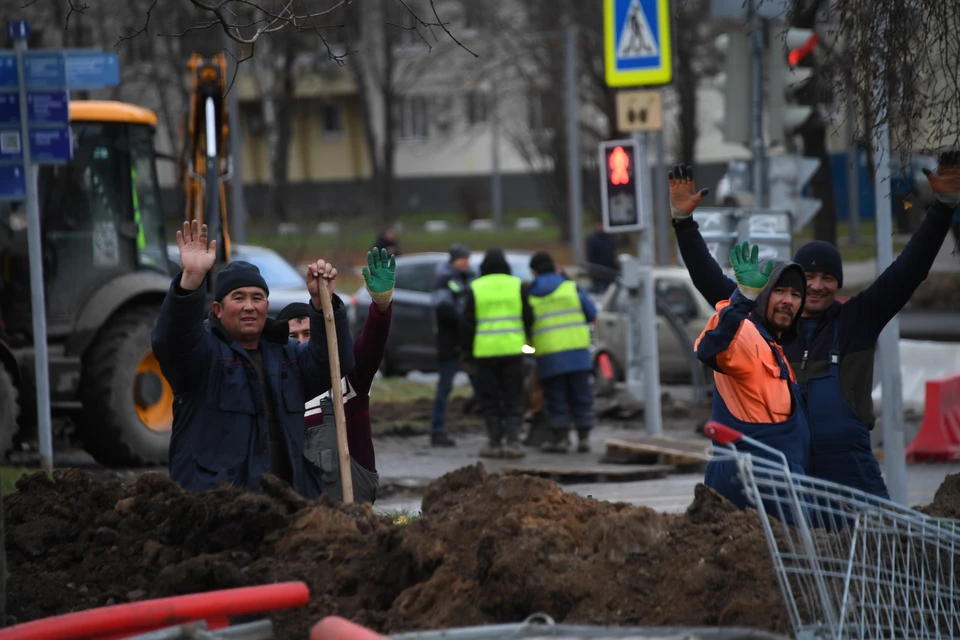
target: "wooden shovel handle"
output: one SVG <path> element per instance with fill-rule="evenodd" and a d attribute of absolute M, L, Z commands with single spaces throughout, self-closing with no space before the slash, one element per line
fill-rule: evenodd
<path fill-rule="evenodd" d="M 336 428 L 342 489 L 342 500 L 344 504 L 353 504 L 354 498 L 351 464 L 346 426 L 337 335 L 331 294 L 328 289 L 326 281 L 322 276 L 318 276 L 318 282 L 326 336 L 331 384 L 331 394 Z"/>

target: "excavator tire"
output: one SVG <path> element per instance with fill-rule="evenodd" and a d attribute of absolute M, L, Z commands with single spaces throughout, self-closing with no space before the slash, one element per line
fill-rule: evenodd
<path fill-rule="evenodd" d="M 173 392 L 162 375 L 151 348 L 151 335 L 159 310 L 155 307 L 137 307 L 122 311 L 110 319 L 83 356 L 80 392 L 83 406 L 83 417 L 77 430 L 85 449 L 101 464 L 114 467 L 145 466 L 167 463 L 173 418 Z"/>
<path fill-rule="evenodd" d="M 6 456 L 12 447 L 18 428 L 17 419 L 19 414 L 18 391 L 9 372 L 0 363 L 0 459 Z"/>

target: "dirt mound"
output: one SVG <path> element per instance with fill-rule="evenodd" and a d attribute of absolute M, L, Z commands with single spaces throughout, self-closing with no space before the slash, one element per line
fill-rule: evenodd
<path fill-rule="evenodd" d="M 325 615 L 337 614 L 386 632 L 517 621 L 539 611 L 568 623 L 631 624 L 739 625 L 784 632 L 788 623 L 756 513 L 737 511 L 702 485 L 687 515 L 665 515 L 624 504 L 603 503 L 561 491 L 554 482 L 528 477 L 490 475 L 479 465 L 456 471 L 430 485 L 423 500 L 423 518 L 398 527 L 366 506 L 336 506 L 325 499 L 309 504 L 277 480 L 265 478 L 263 495 L 225 489 L 190 495 L 160 474 L 145 474 L 131 486 L 96 479 L 81 470 L 58 471 L 53 482 L 38 474 L 20 480 L 18 493 L 6 497 L 10 580 L 8 610 L 19 622 L 76 610 L 175 594 L 302 579 L 311 587 L 311 601 L 307 609 L 273 614 L 279 637 L 305 637 L 310 626 Z"/>
<path fill-rule="evenodd" d="M 960 474 L 950 474 L 945 479 L 936 492 L 932 503 L 921 507 L 917 507 L 917 510 L 931 516 L 943 518 L 960 519 Z"/>

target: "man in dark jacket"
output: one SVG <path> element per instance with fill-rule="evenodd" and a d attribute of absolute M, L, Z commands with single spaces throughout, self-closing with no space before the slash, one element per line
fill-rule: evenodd
<path fill-rule="evenodd" d="M 480 277 L 472 282 L 465 299 L 461 328 L 462 350 L 471 355 L 476 365 L 477 397 L 481 412 L 485 419 L 489 440 L 487 445 L 481 449 L 479 456 L 493 458 L 520 458 L 526 456 L 518 437 L 523 417 L 523 348 L 533 323 L 533 315 L 520 279 L 512 275 L 504 251 L 492 248 L 486 254 L 480 268 Z"/>
<path fill-rule="evenodd" d="M 305 400 L 330 389 L 331 384 L 318 277 L 325 278 L 332 293 L 337 271 L 322 260 L 308 266 L 307 286 L 311 296 L 311 339 L 304 345 L 289 340 L 287 324 L 267 319 L 269 290 L 257 267 L 244 261 L 231 262 L 217 277 L 213 308 L 204 327 L 205 280 L 216 259 L 216 241 L 207 243 L 207 227 L 194 221 L 176 234 L 183 271 L 175 277 L 161 308 L 151 346 L 174 393 L 174 421 L 170 446 L 170 476 L 186 489 L 196 491 L 211 489 L 223 483 L 258 491 L 261 475 L 270 472 L 286 480 L 304 497 L 317 497 L 321 490 L 320 469 L 303 458 L 303 413 Z M 352 372 L 354 363 L 346 309 L 338 296 L 332 296 L 342 372 Z"/>
<path fill-rule="evenodd" d="M 596 231 L 586 241 L 588 270 L 592 283 L 592 292 L 598 294 L 604 293 L 611 283 L 615 281 L 619 270 L 616 258 L 616 246 L 614 236 L 604 230 L 602 219 L 597 221 Z"/>
<path fill-rule="evenodd" d="M 589 351 L 591 341 L 589 323 L 596 318 L 596 307 L 585 292 L 579 289 L 574 282 L 559 272 L 551 256 L 545 252 L 538 252 L 531 258 L 530 267 L 536 277 L 530 287 L 528 300 L 533 313 L 532 340 L 536 355 L 537 368 L 544 394 L 544 408 L 551 428 L 552 438 L 541 447 L 545 452 L 566 453 L 569 447 L 569 430 L 571 413 L 578 433 L 579 452 L 589 452 L 589 435 L 594 423 L 593 393 L 591 376 L 593 365 Z"/>
<path fill-rule="evenodd" d="M 437 385 L 432 414 L 431 445 L 445 447 L 455 446 L 455 442 L 447 433 L 445 420 L 447 405 L 453 384 L 453 379 L 460 367 L 460 353 L 459 342 L 460 320 L 463 309 L 463 298 L 468 290 L 471 277 L 469 263 L 470 251 L 463 243 L 454 243 L 449 250 L 450 260 L 438 268 L 432 299 L 435 313 L 439 379 Z"/>
<path fill-rule="evenodd" d="M 899 312 L 926 277 L 951 225 L 960 197 L 960 169 L 957 154 L 943 154 L 936 173 L 925 172 L 938 200 L 928 211 L 923 222 L 900 255 L 871 286 L 842 304 L 834 299 L 843 282 L 842 259 L 835 246 L 819 241 L 810 242 L 799 248 L 793 260 L 806 271 L 806 297 L 797 337 L 782 346 L 797 377 L 807 404 L 813 444 L 808 474 L 888 498 L 888 492 L 871 447 L 870 432 L 875 423 L 871 393 L 876 342 L 884 326 Z M 696 191 L 690 168 L 680 164 L 670 172 L 670 199 L 672 216 L 681 254 L 697 289 L 713 305 L 729 298 L 737 284 L 725 276 L 709 251 L 692 216 L 707 190 Z"/>

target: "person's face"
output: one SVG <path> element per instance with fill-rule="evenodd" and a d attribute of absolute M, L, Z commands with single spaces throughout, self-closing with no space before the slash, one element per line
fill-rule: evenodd
<path fill-rule="evenodd" d="M 294 318 L 289 320 L 289 337 L 301 343 L 305 343 L 309 341 L 311 333 L 310 332 L 310 323 L 308 317 L 301 317 L 299 318 Z"/>
<path fill-rule="evenodd" d="M 839 288 L 839 283 L 835 277 L 821 272 L 806 272 L 806 298 L 803 311 L 803 316 L 817 316 L 822 314 L 832 303 Z"/>
<path fill-rule="evenodd" d="M 453 267 L 459 271 L 465 273 L 469 270 L 469 257 L 462 257 L 464 258 L 459 258 L 452 261 Z"/>
<path fill-rule="evenodd" d="M 773 289 L 769 298 L 766 314 L 767 325 L 780 333 L 789 328 L 794 319 L 800 311 L 800 307 L 802 299 L 802 292 L 792 287 L 782 286 Z"/>
<path fill-rule="evenodd" d="M 212 303 L 215 314 L 229 335 L 243 344 L 249 344 L 257 342 L 263 330 L 267 316 L 268 304 L 266 292 L 258 287 L 243 287 L 232 291 L 225 296 L 222 301 Z"/>

